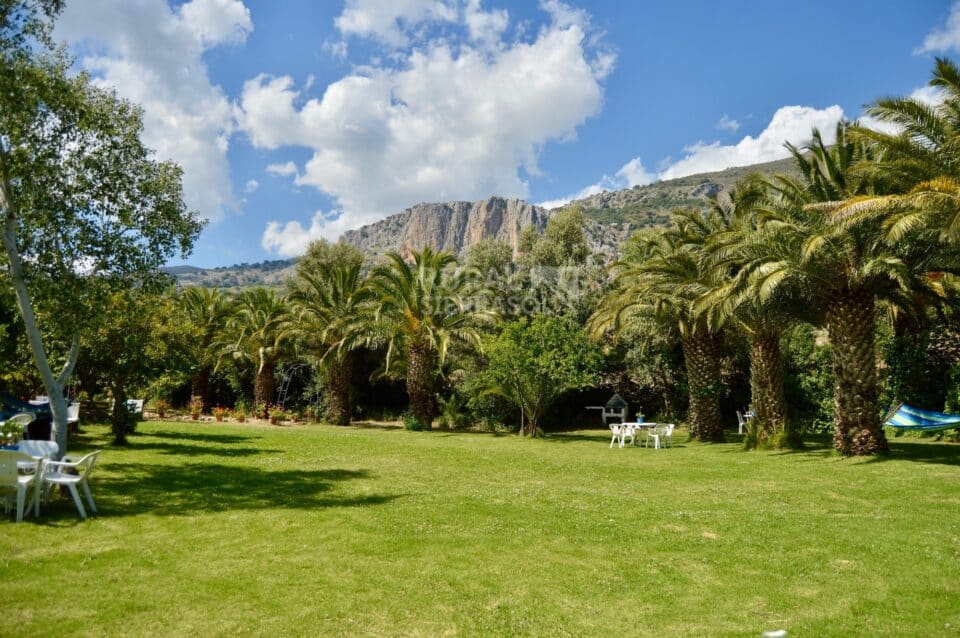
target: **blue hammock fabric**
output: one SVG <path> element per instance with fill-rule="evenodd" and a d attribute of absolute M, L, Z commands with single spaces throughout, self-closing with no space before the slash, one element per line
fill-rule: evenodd
<path fill-rule="evenodd" d="M 900 404 L 885 421 L 885 425 L 904 430 L 927 431 L 936 431 L 960 428 L 960 415 L 953 415 L 932 411 L 924 410 L 904 404 Z"/>

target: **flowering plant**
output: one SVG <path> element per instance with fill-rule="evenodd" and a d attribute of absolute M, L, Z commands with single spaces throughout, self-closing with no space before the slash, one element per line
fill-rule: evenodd
<path fill-rule="evenodd" d="M 219 417 L 222 418 L 230 413 L 230 411 L 227 407 L 218 406 L 213 409 L 213 413 L 215 417 Z"/>

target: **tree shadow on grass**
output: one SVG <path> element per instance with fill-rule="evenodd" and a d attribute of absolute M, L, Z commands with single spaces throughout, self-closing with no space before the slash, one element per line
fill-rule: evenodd
<path fill-rule="evenodd" d="M 403 430 L 404 428 L 403 424 L 398 422 L 362 421 L 352 421 L 349 426 L 333 426 L 335 427 L 363 429 L 372 429 L 388 431 L 396 431 Z"/>
<path fill-rule="evenodd" d="M 173 466 L 139 463 L 111 464 L 109 475 L 95 473 L 91 478 L 92 493 L 97 503 L 99 519 L 149 514 L 164 516 L 195 515 L 214 512 L 267 509 L 313 509 L 335 507 L 360 507 L 381 505 L 400 498 L 403 494 L 341 494 L 334 489 L 339 483 L 370 478 L 367 470 L 332 469 L 308 471 L 270 471 L 249 467 L 203 463 L 191 463 Z M 77 521 L 77 512 L 70 498 L 51 494 L 51 504 L 42 515 L 41 522 L 56 524 Z"/>
<path fill-rule="evenodd" d="M 610 445 L 612 433 L 608 430 L 598 430 L 594 433 L 586 434 L 561 432 L 547 433 L 547 435 L 538 439 L 547 442 L 558 443 L 562 444 L 580 442 L 601 443 L 607 446 Z M 674 435 L 669 446 L 671 448 L 682 448 L 686 447 L 687 438 L 684 434 L 679 436 Z M 643 444 L 643 434 L 636 435 L 634 446 L 629 443 L 629 437 L 627 442 L 624 447 L 633 447 L 640 448 L 645 447 Z M 616 448 L 619 446 L 615 443 L 613 447 Z"/>
<path fill-rule="evenodd" d="M 518 438 L 518 432 L 509 432 L 489 431 L 465 429 L 442 429 L 436 428 L 425 433 L 428 434 L 433 434 L 440 437 L 454 437 L 464 435 L 484 436 L 496 438 L 511 436 Z"/>
<path fill-rule="evenodd" d="M 244 443 L 252 440 L 261 439 L 261 435 L 254 435 L 246 436 L 225 434 L 209 433 L 193 433 L 159 430 L 143 433 L 144 436 L 176 440 L 180 440 L 226 444 Z"/>
<path fill-rule="evenodd" d="M 895 440 L 888 440 L 890 451 L 888 455 L 873 456 L 865 459 L 866 463 L 873 463 L 893 461 L 907 461 L 960 466 L 960 445 L 948 443 L 925 442 L 918 440 Z M 804 438 L 804 449 L 794 450 L 788 449 L 775 452 L 779 456 L 808 457 L 808 461 L 821 460 L 832 457 L 838 459 L 844 458 L 834 450 L 831 437 L 826 436 L 820 436 L 813 438 Z M 852 459 L 863 457 L 848 457 Z"/>
<path fill-rule="evenodd" d="M 160 442 L 151 442 L 136 440 L 131 445 L 131 449 L 156 451 L 157 453 L 181 456 L 198 456 L 245 457 L 260 454 L 273 454 L 282 453 L 282 450 L 250 447 L 207 446 Z"/>
<path fill-rule="evenodd" d="M 894 461 L 908 461 L 932 464 L 939 464 L 960 466 L 960 445 L 948 443 L 942 443 L 914 441 L 889 440 L 890 455 L 872 457 L 866 462 L 871 463 Z"/>

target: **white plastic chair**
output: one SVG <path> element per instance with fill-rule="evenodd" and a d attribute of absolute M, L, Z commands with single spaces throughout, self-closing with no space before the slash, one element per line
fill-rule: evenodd
<path fill-rule="evenodd" d="M 663 447 L 672 447 L 672 435 L 675 428 L 675 424 L 670 423 L 663 426 L 663 430 L 660 435 L 663 443 Z"/>
<path fill-rule="evenodd" d="M 34 486 L 34 502 L 35 516 L 39 516 L 39 493 L 36 481 L 41 472 L 40 468 L 41 462 L 22 452 L 2 450 L 0 454 L 0 488 L 7 492 L 16 491 L 16 522 L 22 522 L 28 487 Z M 5 512 L 9 512 L 9 504 L 8 496 L 4 496 Z"/>
<path fill-rule="evenodd" d="M 620 448 L 624 448 L 625 427 L 621 424 L 610 424 L 609 427 L 612 433 L 610 448 L 612 448 L 615 442 L 618 442 Z"/>
<path fill-rule="evenodd" d="M 745 425 L 746 425 L 746 421 L 742 413 L 737 409 L 736 414 L 738 422 L 738 434 L 743 434 L 743 430 Z"/>
<path fill-rule="evenodd" d="M 652 441 L 656 450 L 662 447 L 661 443 L 664 442 L 667 437 L 672 437 L 672 435 L 674 424 L 666 424 L 652 428 L 646 432 L 646 437 L 644 441 L 645 447 L 649 447 L 649 443 Z"/>
<path fill-rule="evenodd" d="M 68 405 L 67 410 L 67 418 L 66 422 L 68 427 L 75 424 L 79 424 L 80 403 L 73 403 Z"/>
<path fill-rule="evenodd" d="M 36 418 L 34 414 L 27 412 L 21 412 L 9 418 L 6 422 L 9 423 L 15 423 L 21 425 L 23 429 L 23 435 L 26 436 L 26 429 L 29 424 L 33 422 Z"/>
<path fill-rule="evenodd" d="M 49 499 L 49 494 L 52 484 L 67 486 L 78 509 L 81 518 L 85 520 L 87 516 L 77 489 L 78 484 L 83 490 L 92 513 L 98 512 L 89 487 L 89 477 L 98 459 L 100 453 L 99 449 L 75 461 L 75 457 L 65 456 L 63 461 L 58 462 L 52 461 L 44 463 L 42 479 L 45 488 L 44 497 L 45 504 Z M 67 468 L 73 470 L 76 474 L 66 472 Z"/>

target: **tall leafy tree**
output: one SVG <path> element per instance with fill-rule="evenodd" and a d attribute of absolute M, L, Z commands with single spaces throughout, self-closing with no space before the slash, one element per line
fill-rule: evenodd
<path fill-rule="evenodd" d="M 290 297 L 295 318 L 292 331 L 302 348 L 312 356 L 323 375 L 329 394 L 327 417 L 329 422 L 340 425 L 349 425 L 353 411 L 352 390 L 353 350 L 363 344 L 371 329 L 371 293 L 361 273 L 361 262 L 335 263 L 324 268 L 309 266 L 299 267 L 297 287 Z"/>
<path fill-rule="evenodd" d="M 192 361 L 191 397 L 202 402 L 205 407 L 209 406 L 209 386 L 213 370 L 216 365 L 216 351 L 213 347 L 231 315 L 232 309 L 232 300 L 219 289 L 198 286 L 185 290 L 180 298 L 180 309 L 197 336 L 188 345 Z"/>
<path fill-rule="evenodd" d="M 203 224 L 185 209 L 181 189 L 181 170 L 173 164 L 156 162 L 141 141 L 141 114 L 137 107 L 98 87 L 85 74 L 72 75 L 70 60 L 50 47 L 49 31 L 63 3 L 56 0 L 10 0 L 0 3 L 0 213 L 3 221 L 2 240 L 8 271 L 35 364 L 51 399 L 56 437 L 62 451 L 66 449 L 66 404 L 63 391 L 75 367 L 81 332 L 97 324 L 100 309 L 112 291 L 155 283 L 159 276 L 157 270 L 171 255 L 188 253 Z"/>
<path fill-rule="evenodd" d="M 844 454 L 870 455 L 885 452 L 888 446 L 880 421 L 875 333 L 878 300 L 905 311 L 913 311 L 921 298 L 936 298 L 943 295 L 939 285 L 927 276 L 930 271 L 955 268 L 955 260 L 934 242 L 922 241 L 892 247 L 884 242 L 882 228 L 876 223 L 864 223 L 845 228 L 833 223 L 831 212 L 838 204 L 876 188 L 854 177 L 853 168 L 858 162 L 871 162 L 871 147 L 849 135 L 848 124 L 838 124 L 835 144 L 827 145 L 815 130 L 812 141 L 801 149 L 790 146 L 800 177 L 780 175 L 766 181 L 770 196 L 761 214 L 764 223 L 743 248 L 751 275 L 753 292 L 764 302 L 788 286 L 801 290 L 810 308 L 819 310 L 819 322 L 827 328 L 832 346 L 835 379 L 835 449 Z"/>
<path fill-rule="evenodd" d="M 600 334 L 609 328 L 618 332 L 631 321 L 651 322 L 675 332 L 681 341 L 688 378 L 691 435 L 701 441 L 719 441 L 723 439 L 720 399 L 723 391 L 720 376 L 721 334 L 696 307 L 696 301 L 715 285 L 720 278 L 716 270 L 707 266 L 703 253 L 705 243 L 713 231 L 710 219 L 698 211 L 676 211 L 673 216 L 677 228 L 651 233 L 640 233 L 633 236 L 625 247 L 624 256 L 615 266 L 614 288 L 603 299 L 590 321 L 594 334 Z"/>
<path fill-rule="evenodd" d="M 111 293 L 102 309 L 103 319 L 95 328 L 83 333 L 80 360 L 87 374 L 95 374 L 99 383 L 110 389 L 113 400 L 111 423 L 115 444 L 125 444 L 131 428 L 126 403 L 131 391 L 144 388 L 149 382 L 172 369 L 181 369 L 186 366 L 190 343 L 196 339 L 197 334 L 178 310 L 171 295 L 153 293 L 144 289 L 132 288 Z"/>
<path fill-rule="evenodd" d="M 297 289 L 304 274 L 315 276 L 337 265 L 355 266 L 363 266 L 365 258 L 364 253 L 356 247 L 342 242 L 332 243 L 322 238 L 311 242 L 308 246 L 305 254 L 297 260 L 295 275 L 291 284 L 292 288 Z"/>
<path fill-rule="evenodd" d="M 938 103 L 931 104 L 912 97 L 894 97 L 879 99 L 867 108 L 867 114 L 887 125 L 881 129 L 858 125 L 851 128 L 851 135 L 864 141 L 872 150 L 872 156 L 855 167 L 854 176 L 875 186 L 875 190 L 838 203 L 834 216 L 846 228 L 865 222 L 880 223 L 886 242 L 893 243 L 908 240 L 920 229 L 935 230 L 940 240 L 960 244 L 960 68 L 950 60 L 938 57 L 929 85 L 938 90 Z"/>
<path fill-rule="evenodd" d="M 784 388 L 784 365 L 780 341 L 785 330 L 796 321 L 797 314 L 804 314 L 804 306 L 787 286 L 763 301 L 749 288 L 749 270 L 744 268 L 745 255 L 739 250 L 753 241 L 757 228 L 755 205 L 762 197 L 762 191 L 755 179 L 742 182 L 729 192 L 722 192 L 713 198 L 710 213 L 712 229 L 705 245 L 707 266 L 716 271 L 708 288 L 695 305 L 714 326 L 735 325 L 746 335 L 749 344 L 751 403 L 755 415 L 748 425 L 747 447 L 798 447 L 801 443 L 798 433 L 788 427 L 786 398 Z"/>
<path fill-rule="evenodd" d="M 222 343 L 221 356 L 230 357 L 239 364 L 252 366 L 254 373 L 254 402 L 258 405 L 267 405 L 273 402 L 276 366 L 287 353 L 290 343 L 289 323 L 291 318 L 286 300 L 272 290 L 260 287 L 244 291 L 237 298 L 234 312 L 227 325 L 226 341 Z"/>
<path fill-rule="evenodd" d="M 541 420 L 545 412 L 564 392 L 593 385 L 600 381 L 598 371 L 602 362 L 599 349 L 587 339 L 583 329 L 568 318 L 541 316 L 528 320 L 522 319 L 506 324 L 500 334 L 487 340 L 484 350 L 488 365 L 482 376 L 486 381 L 486 391 L 503 397 L 521 410 L 521 434 L 535 436 L 542 434 Z"/>
<path fill-rule="evenodd" d="M 386 254 L 386 263 L 376 268 L 371 277 L 370 286 L 376 298 L 375 319 L 379 338 L 388 344 L 384 372 L 404 376 L 410 401 L 410 411 L 423 426 L 429 428 L 437 414 L 437 380 L 453 343 L 480 346 L 478 323 L 490 320 L 493 316 L 490 311 L 471 303 L 466 296 L 470 279 L 465 272 L 454 270 L 457 262 L 453 254 L 425 249 L 412 252 L 412 261 L 405 260 L 398 252 Z"/>

